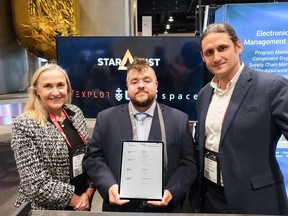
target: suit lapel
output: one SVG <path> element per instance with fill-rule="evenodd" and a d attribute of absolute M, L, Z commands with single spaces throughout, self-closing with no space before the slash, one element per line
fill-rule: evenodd
<path fill-rule="evenodd" d="M 200 106 L 199 106 L 201 109 L 199 113 L 200 113 L 199 119 L 200 119 L 202 123 L 202 127 L 200 128 L 201 132 L 204 132 L 205 130 L 205 126 L 206 118 L 209 106 L 213 93 L 213 88 L 209 86 L 205 92 L 203 94 L 203 98 L 202 98 Z M 206 133 L 202 133 L 200 134 L 204 134 Z"/>
<path fill-rule="evenodd" d="M 252 74 L 250 70 L 245 67 L 244 67 L 243 71 L 242 71 L 237 82 L 230 101 L 228 106 L 226 112 L 224 119 L 222 128 L 222 132 L 220 140 L 220 146 L 236 114 L 246 95 L 251 86 Z"/>
<path fill-rule="evenodd" d="M 121 108 L 121 114 L 118 119 L 118 122 L 119 128 L 121 132 L 122 140 L 126 139 L 131 140 L 133 139 L 133 133 L 132 126 L 131 122 L 128 108 L 128 104 L 125 105 L 125 106 Z M 127 124 L 128 127 L 126 127 Z M 112 136 L 114 135 L 112 134 L 111 134 Z M 123 126 L 124 124 L 125 126 Z"/>
<path fill-rule="evenodd" d="M 161 140 L 161 130 L 159 129 L 160 127 L 160 123 L 159 121 L 158 110 L 156 106 L 154 113 L 153 120 L 152 118 L 151 128 L 149 133 L 149 137 L 148 140 Z M 164 116 L 165 112 L 164 114 L 164 110 L 159 104 L 162 113 Z"/>
<path fill-rule="evenodd" d="M 203 143 L 203 145 L 200 145 L 199 148 L 200 153 L 202 159 L 200 159 L 200 165 L 202 168 L 204 158 L 202 158 L 203 155 L 204 157 L 205 141 L 205 130 L 206 118 L 209 106 L 213 93 L 213 88 L 209 86 L 208 86 L 204 93 L 203 91 L 203 96 L 200 102 L 199 109 L 201 109 L 198 113 L 200 114 L 199 119 L 200 123 L 201 121 L 200 127 L 196 130 L 200 130 L 196 133 L 202 136 L 199 136 L 199 143 Z"/>

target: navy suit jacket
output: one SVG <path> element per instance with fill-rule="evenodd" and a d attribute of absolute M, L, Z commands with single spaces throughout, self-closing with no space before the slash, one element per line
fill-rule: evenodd
<path fill-rule="evenodd" d="M 121 155 L 121 146 L 122 140 L 133 140 L 132 127 L 129 114 L 128 104 L 124 104 L 104 110 L 98 114 L 93 134 L 89 144 L 88 150 L 84 160 L 84 165 L 90 178 L 94 183 L 103 199 L 103 210 L 108 211 L 120 211 L 121 207 L 113 205 L 109 205 L 108 190 L 113 184 L 119 184 L 119 175 Z M 160 104 L 165 126 L 167 143 L 168 165 L 168 170 L 165 176 L 164 188 L 168 189 L 173 196 L 173 200 L 167 208 L 161 210 L 168 211 L 180 211 L 180 207 L 190 186 L 197 178 L 197 169 L 194 159 L 194 147 L 191 133 L 189 129 L 189 123 L 187 114 L 173 108 Z M 157 109 L 155 109 L 149 136 L 149 140 L 161 140 L 161 135 L 160 126 Z"/>
<path fill-rule="evenodd" d="M 253 70 L 245 66 L 239 78 L 234 90 L 223 121 L 219 150 L 220 166 L 223 177 L 225 193 L 231 213 L 268 214 L 287 214 L 288 205 L 283 176 L 275 157 L 275 151 L 277 142 L 282 134 L 288 139 L 288 80 L 283 77 Z M 200 157 L 200 176 L 203 177 L 205 134 L 205 122 L 208 109 L 213 93 L 213 89 L 208 83 L 199 93 L 197 106 L 198 112 L 198 134 Z"/>

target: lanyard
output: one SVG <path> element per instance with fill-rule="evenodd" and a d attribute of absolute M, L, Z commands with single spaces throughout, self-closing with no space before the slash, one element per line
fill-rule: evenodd
<path fill-rule="evenodd" d="M 72 146 L 70 142 L 67 137 L 62 128 L 58 122 L 55 118 L 53 114 L 49 113 L 50 118 L 52 122 L 60 134 L 62 135 L 66 142 L 69 147 L 72 148 Z M 86 144 L 86 140 L 84 138 L 77 129 L 77 132 L 82 141 L 84 145 Z M 66 109 L 62 109 L 65 115 L 68 119 L 71 123 L 72 122 L 70 117 L 65 110 Z"/>
<path fill-rule="evenodd" d="M 168 169 L 168 160 L 166 139 L 166 135 L 165 126 L 162 113 L 160 107 L 157 102 L 157 108 L 159 120 L 160 126 L 161 135 L 161 139 L 164 144 L 164 165 L 166 172 Z M 132 126 L 133 138 L 133 140 L 138 140 L 137 130 L 135 122 L 135 120 L 132 109 L 132 103 L 130 102 L 128 107 L 129 109 L 129 113 Z"/>

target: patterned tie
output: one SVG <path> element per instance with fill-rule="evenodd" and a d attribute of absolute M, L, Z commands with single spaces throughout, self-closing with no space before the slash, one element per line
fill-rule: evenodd
<path fill-rule="evenodd" d="M 145 132 L 144 121 L 147 116 L 147 114 L 145 113 L 139 113 L 135 115 L 136 119 L 136 126 L 137 130 L 138 140 L 145 140 Z"/>

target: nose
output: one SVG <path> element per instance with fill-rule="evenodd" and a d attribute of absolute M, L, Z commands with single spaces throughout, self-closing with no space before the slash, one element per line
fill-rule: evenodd
<path fill-rule="evenodd" d="M 59 95 L 60 93 L 58 88 L 57 87 L 53 87 L 55 88 L 52 88 L 51 94 L 54 95 Z"/>
<path fill-rule="evenodd" d="M 143 88 L 144 86 L 144 82 L 145 81 L 141 80 L 140 79 L 138 87 Z"/>
<path fill-rule="evenodd" d="M 219 52 L 215 51 L 214 54 L 214 62 L 219 62 L 221 58 L 221 56 Z"/>

